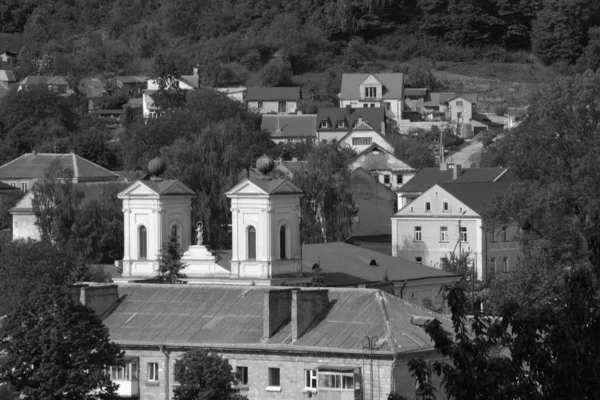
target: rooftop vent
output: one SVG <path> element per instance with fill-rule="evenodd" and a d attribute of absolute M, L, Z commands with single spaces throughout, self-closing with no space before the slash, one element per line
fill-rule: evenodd
<path fill-rule="evenodd" d="M 374 259 L 372 259 L 369 264 L 371 266 L 378 266 L 377 261 Z"/>

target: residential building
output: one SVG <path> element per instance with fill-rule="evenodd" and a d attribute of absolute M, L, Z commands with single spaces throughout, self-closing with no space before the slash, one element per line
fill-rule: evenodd
<path fill-rule="evenodd" d="M 147 86 L 149 78 L 148 76 L 117 76 L 110 80 L 111 85 L 118 89 L 124 90 L 130 93 L 131 97 L 139 97 L 143 94 L 141 93 L 149 88 Z"/>
<path fill-rule="evenodd" d="M 42 85 L 46 86 L 49 90 L 54 92 L 62 96 L 69 96 L 75 93 L 73 89 L 72 89 L 69 81 L 67 77 L 63 76 L 38 76 L 30 75 L 18 83 L 18 90 L 23 90 L 36 85 Z"/>
<path fill-rule="evenodd" d="M 247 88 L 245 87 L 225 87 L 221 88 L 215 88 L 214 90 L 221 93 L 226 94 L 230 99 L 238 101 L 242 103 L 246 102 L 245 101 Z"/>
<path fill-rule="evenodd" d="M 441 183 L 433 185 L 416 199 L 397 212 L 392 219 L 392 255 L 397 257 L 435 267 L 440 267 L 442 258 L 447 257 L 452 253 L 459 254 L 467 251 L 473 264 L 477 279 L 488 280 L 491 260 L 504 260 L 507 264 L 504 269 L 508 271 L 514 268 L 519 250 L 519 241 L 516 227 L 500 227 L 506 230 L 500 244 L 495 239 L 497 235 L 491 233 L 487 236 L 486 231 L 497 232 L 498 228 L 484 226 L 482 214 L 486 202 L 508 190 L 509 182 L 480 182 L 476 183 Z"/>
<path fill-rule="evenodd" d="M 276 114 L 295 114 L 302 99 L 300 87 L 248 87 L 245 100 L 248 108 L 260 113 L 265 114 L 271 113 Z"/>
<path fill-rule="evenodd" d="M 0 83 L 4 84 L 9 88 L 16 84 L 16 78 L 13 71 L 12 70 L 8 70 L 0 69 Z"/>
<path fill-rule="evenodd" d="M 6 50 L 6 51 L 0 54 L 0 61 L 3 63 L 11 63 L 16 62 L 17 57 L 17 53 L 13 52 L 9 50 Z"/>
<path fill-rule="evenodd" d="M 394 156 L 393 152 L 374 142 L 372 145 L 368 147 L 351 160 L 349 162 L 349 169 L 354 170 L 361 168 L 367 171 L 377 179 L 381 183 L 393 191 L 397 191 L 411 180 L 418 171 L 412 167 Z"/>
<path fill-rule="evenodd" d="M 387 117 L 392 118 L 399 122 L 403 118 L 402 113 L 404 106 L 404 79 L 402 73 L 356 74 L 343 74 L 342 77 L 340 97 L 340 107 L 363 108 L 384 108 Z"/>
<path fill-rule="evenodd" d="M 385 138 L 385 111 L 381 108 L 319 108 L 317 116 L 317 141 L 330 140 L 335 140 L 342 141 L 345 137 L 351 146 L 361 146 L 361 151 L 370 146 L 373 142 L 378 142 L 386 148 L 392 148 Z M 351 136 L 347 135 L 352 132 Z"/>
<path fill-rule="evenodd" d="M 448 101 L 456 96 L 456 94 L 451 92 L 428 92 L 426 95 L 423 103 L 422 112 L 426 120 L 436 120 L 445 119 L 447 113 L 448 105 Z"/>
<path fill-rule="evenodd" d="M 489 117 L 484 114 L 478 113 L 477 112 L 472 115 L 471 124 L 474 136 L 481 132 L 485 131 L 496 134 L 504 131 L 504 124 L 502 123 L 492 121 Z"/>
<path fill-rule="evenodd" d="M 404 88 L 404 110 L 411 111 L 421 113 L 423 110 L 425 99 L 428 92 L 427 88 Z"/>
<path fill-rule="evenodd" d="M 352 236 L 362 236 L 383 235 L 392 233 L 389 218 L 394 214 L 396 197 L 395 193 L 381 183 L 367 171 L 361 168 L 357 168 L 350 173 L 350 181 L 352 197 L 354 204 L 358 211 L 353 220 L 352 227 Z"/>
<path fill-rule="evenodd" d="M 79 83 L 78 87 L 78 91 L 84 95 L 88 103 L 88 110 L 94 110 L 99 108 L 98 101 L 103 97 L 109 94 L 109 92 L 105 84 L 101 79 L 95 78 L 83 78 Z"/>
<path fill-rule="evenodd" d="M 456 124 L 459 132 L 462 137 L 472 137 L 475 133 L 473 127 L 473 118 L 476 114 L 476 104 L 478 100 L 478 94 L 460 94 L 448 100 L 447 119 Z"/>
<path fill-rule="evenodd" d="M 410 203 L 435 184 L 453 182 L 462 183 L 485 182 L 501 182 L 510 181 L 512 178 L 507 168 L 498 167 L 482 168 L 463 168 L 457 164 L 452 165 L 447 163 L 443 163 L 437 168 L 423 168 L 417 172 L 413 178 L 405 185 L 397 189 L 398 199 L 398 210 Z"/>
<path fill-rule="evenodd" d="M 306 140 L 316 140 L 317 115 L 304 115 L 300 114 L 296 115 L 263 114 L 261 120 L 261 129 L 269 132 L 272 140 L 276 143 L 283 143 Z"/>
<path fill-rule="evenodd" d="M 341 145 L 344 145 L 352 148 L 358 152 L 362 152 L 375 143 L 388 151 L 393 151 L 393 145 L 386 139 L 385 134 L 367 124 L 365 121 L 358 121 L 358 123 L 352 128 L 339 141 Z"/>

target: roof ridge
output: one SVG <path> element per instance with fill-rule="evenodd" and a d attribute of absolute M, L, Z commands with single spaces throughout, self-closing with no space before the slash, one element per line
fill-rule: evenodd
<path fill-rule="evenodd" d="M 25 153 L 20 156 L 12 160 L 7 163 L 3 164 L 5 165 L 0 166 L 0 169 L 4 167 L 9 165 L 10 164 L 15 162 L 21 158 L 27 156 L 27 155 L 31 155 L 35 156 L 35 154 L 33 153 Z"/>
<path fill-rule="evenodd" d="M 74 173 L 74 179 L 75 177 L 78 181 L 79 175 L 79 168 L 77 160 L 75 153 L 71 153 L 73 165 Z"/>
<path fill-rule="evenodd" d="M 77 153 L 71 153 L 78 159 L 80 159 L 94 165 L 94 166 L 99 168 L 113 175 L 118 177 L 119 175 L 113 171 L 108 170 L 107 168 L 103 167 L 100 165 L 81 156 L 76 154 Z"/>
<path fill-rule="evenodd" d="M 396 343 L 391 322 L 390 321 L 389 316 L 385 302 L 385 299 L 381 290 L 378 290 L 375 294 L 376 298 L 378 301 L 382 311 L 384 318 L 388 338 L 387 339 L 389 347 L 390 345 L 390 350 L 395 353 L 398 351 L 396 350 L 402 347 Z"/>

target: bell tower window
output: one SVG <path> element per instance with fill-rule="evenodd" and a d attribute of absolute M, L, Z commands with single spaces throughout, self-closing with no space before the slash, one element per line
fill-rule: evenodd
<path fill-rule="evenodd" d="M 256 229 L 252 226 L 250 226 L 247 231 L 247 259 L 254 260 L 256 259 Z"/>
<path fill-rule="evenodd" d="M 287 245 L 287 234 L 286 230 L 287 230 L 285 225 L 280 226 L 280 259 L 287 259 L 286 247 Z"/>
<path fill-rule="evenodd" d="M 146 227 L 142 225 L 142 226 L 139 227 L 139 259 L 146 259 L 147 257 L 147 231 Z"/>

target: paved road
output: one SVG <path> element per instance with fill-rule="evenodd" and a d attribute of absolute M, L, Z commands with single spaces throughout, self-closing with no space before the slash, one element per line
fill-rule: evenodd
<path fill-rule="evenodd" d="M 463 167 L 467 168 L 471 166 L 471 158 L 473 154 L 477 154 L 481 152 L 483 146 L 482 142 L 478 141 L 473 141 L 472 143 L 455 153 L 447 157 L 446 161 L 456 163 L 454 164 L 459 164 Z"/>

